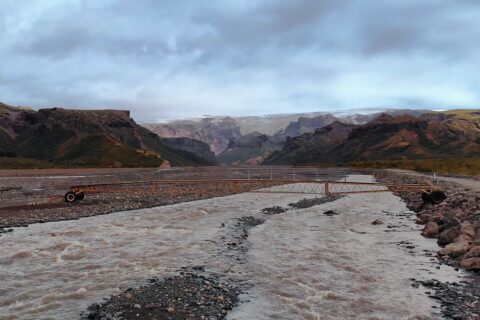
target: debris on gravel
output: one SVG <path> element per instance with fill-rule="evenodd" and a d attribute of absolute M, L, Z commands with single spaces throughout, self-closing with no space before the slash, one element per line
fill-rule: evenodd
<path fill-rule="evenodd" d="M 151 279 L 149 284 L 139 288 L 129 289 L 118 295 L 111 296 L 109 300 L 104 303 L 91 305 L 86 313 L 82 314 L 82 319 L 86 320 L 115 319 L 122 320 L 139 319 L 224 319 L 227 314 L 239 301 L 238 297 L 241 291 L 238 287 L 214 274 L 208 273 L 201 266 L 191 268 L 185 271 L 180 271 L 178 275 L 173 276 L 162 279 Z"/>
<path fill-rule="evenodd" d="M 339 199 L 343 197 L 344 196 L 338 196 L 336 195 L 334 196 L 316 197 L 311 199 L 305 198 L 295 203 L 290 203 L 289 206 L 295 209 L 303 209 L 322 204 L 334 201 Z"/>

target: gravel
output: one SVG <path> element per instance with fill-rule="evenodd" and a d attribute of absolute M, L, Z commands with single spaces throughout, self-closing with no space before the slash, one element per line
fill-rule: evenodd
<path fill-rule="evenodd" d="M 241 292 L 239 288 L 216 274 L 206 272 L 202 266 L 197 266 L 179 271 L 177 275 L 161 279 L 151 279 L 149 284 L 138 288 L 131 288 L 120 294 L 111 297 L 105 303 L 91 305 L 86 313 L 82 314 L 82 319 L 89 320 L 112 319 L 124 320 L 137 319 L 224 319 L 229 311 L 239 302 L 238 296 Z"/>

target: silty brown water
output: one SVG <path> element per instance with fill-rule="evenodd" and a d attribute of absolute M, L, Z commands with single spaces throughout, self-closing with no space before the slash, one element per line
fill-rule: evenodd
<path fill-rule="evenodd" d="M 420 290 L 411 288 L 409 278 L 428 279 L 439 277 L 445 280 L 458 280 L 458 274 L 448 267 L 437 270 L 429 259 L 421 254 L 421 250 L 434 248 L 433 241 L 421 238 L 413 222 L 386 214 L 400 214 L 407 211 L 400 199 L 389 193 L 351 195 L 331 203 L 268 217 L 259 214 L 261 209 L 274 205 L 283 206 L 302 199 L 304 195 L 266 194 L 242 194 L 156 208 L 110 214 L 71 221 L 40 224 L 18 229 L 0 238 L 0 319 L 75 319 L 91 304 L 133 286 L 145 283 L 146 279 L 170 274 L 183 266 L 204 265 L 207 270 L 230 275 L 249 282 L 249 293 L 241 297 L 244 302 L 229 315 L 229 319 L 332 319 L 347 318 L 370 319 L 434 318 L 431 300 Z M 243 216 L 257 215 L 267 219 L 265 223 L 252 229 L 248 241 L 250 248 L 243 262 L 237 264 L 219 248 L 225 244 L 219 239 L 226 231 L 222 224 Z M 413 241 L 417 246 L 415 255 L 396 243 L 404 240 Z M 396 232 L 387 232 L 387 223 L 405 224 Z M 323 212 L 330 209 L 336 210 L 341 214 L 331 217 L 324 216 Z M 378 218 L 385 220 L 385 225 L 373 226 L 369 223 Z M 371 177 L 360 175 L 357 179 L 371 181 Z"/>

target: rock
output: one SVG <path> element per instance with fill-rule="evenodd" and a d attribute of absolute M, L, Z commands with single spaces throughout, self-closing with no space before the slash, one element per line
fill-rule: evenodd
<path fill-rule="evenodd" d="M 456 228 L 460 228 L 461 227 L 461 223 L 459 219 L 450 213 L 445 215 L 440 226 L 440 231 L 454 227 Z"/>
<path fill-rule="evenodd" d="M 463 268 L 467 270 L 476 271 L 480 270 L 480 258 L 476 257 L 478 258 L 465 258 L 461 260 L 460 265 Z"/>
<path fill-rule="evenodd" d="M 460 234 L 457 238 L 454 239 L 454 242 L 469 242 L 471 243 L 473 239 L 470 237 L 464 234 Z"/>
<path fill-rule="evenodd" d="M 421 219 L 419 220 L 424 222 L 422 223 L 424 223 L 428 222 L 431 218 L 432 215 L 428 213 L 423 213 L 418 216 L 418 219 Z"/>
<path fill-rule="evenodd" d="M 322 213 L 325 215 L 330 216 L 337 215 L 338 213 L 338 212 L 331 210 L 329 210 Z"/>
<path fill-rule="evenodd" d="M 440 234 L 437 241 L 438 245 L 443 246 L 448 244 L 454 241 L 460 234 L 459 230 L 455 227 L 450 227 L 450 228 L 443 230 Z"/>
<path fill-rule="evenodd" d="M 439 227 L 437 223 L 432 221 L 429 221 L 425 226 L 422 232 L 422 234 L 424 237 L 431 238 L 438 236 L 439 232 Z"/>
<path fill-rule="evenodd" d="M 142 308 L 141 307 L 141 305 L 137 304 L 136 303 L 133 307 L 133 308 L 138 309 Z"/>
<path fill-rule="evenodd" d="M 171 313 L 175 312 L 175 309 L 172 307 L 168 307 L 166 308 L 167 312 Z"/>
<path fill-rule="evenodd" d="M 463 255 L 467 253 L 470 248 L 470 242 L 464 241 L 460 242 L 457 242 L 448 244 L 445 248 L 441 249 L 439 252 L 440 255 L 444 256 L 448 255 L 452 258 L 456 258 Z"/>
<path fill-rule="evenodd" d="M 275 206 L 273 207 L 265 208 L 260 211 L 264 214 L 271 215 L 273 215 L 283 213 L 287 211 L 288 209 L 280 207 L 281 206 Z"/>
<path fill-rule="evenodd" d="M 464 258 L 480 258 L 480 245 L 475 245 L 477 246 L 472 246 L 468 252 L 465 256 Z"/>

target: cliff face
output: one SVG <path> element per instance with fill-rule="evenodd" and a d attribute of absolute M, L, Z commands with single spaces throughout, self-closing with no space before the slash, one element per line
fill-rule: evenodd
<path fill-rule="evenodd" d="M 335 147 L 343 142 L 348 136 L 348 134 L 357 126 L 342 123 L 338 121 L 334 121 L 334 122 L 322 128 L 316 130 L 312 133 L 308 133 L 295 137 L 288 137 L 281 150 L 276 151 L 266 158 L 264 162 L 266 164 L 293 164 L 291 165 L 312 163 L 316 162 L 325 155 L 330 153 Z"/>
<path fill-rule="evenodd" d="M 214 152 L 211 151 L 209 145 L 203 142 L 196 140 L 188 138 L 183 138 L 161 138 L 162 142 L 169 147 L 178 150 L 182 150 L 196 155 L 200 158 L 205 160 L 205 164 L 216 164 L 216 158 Z"/>
<path fill-rule="evenodd" d="M 394 116 L 383 114 L 366 124 L 358 126 L 349 126 L 337 124 L 333 126 L 329 125 L 317 131 L 313 134 L 306 134 L 287 141 L 283 148 L 266 159 L 265 164 L 296 164 L 319 163 L 337 163 L 359 161 L 398 159 L 455 158 L 480 156 L 480 112 L 473 110 L 468 111 L 454 111 L 446 113 L 438 113 L 426 114 L 419 117 L 408 115 Z"/>
<path fill-rule="evenodd" d="M 305 133 L 310 133 L 315 131 L 315 129 L 324 127 L 339 119 L 330 114 L 321 115 L 316 117 L 308 118 L 310 117 L 300 117 L 297 121 L 291 122 L 285 129 L 282 133 L 284 137 L 295 137 L 301 135 Z"/>
<path fill-rule="evenodd" d="M 280 149 L 283 141 L 273 137 L 256 132 L 254 132 L 238 138 L 231 139 L 226 150 L 224 151 L 217 157 L 219 162 L 223 164 L 240 164 L 255 165 L 264 161 L 264 159 L 274 151 Z"/>
<path fill-rule="evenodd" d="M 38 112 L 0 105 L 0 154 L 6 156 L 28 158 L 47 161 L 55 164 L 69 166 L 160 166 L 166 159 L 173 165 L 196 165 L 196 160 L 192 155 L 183 151 L 179 152 L 161 142 L 157 135 L 138 125 L 131 119 L 128 111 L 114 110 L 71 110 L 58 108 L 48 109 L 42 109 Z"/>
<path fill-rule="evenodd" d="M 212 151 L 217 155 L 227 148 L 230 139 L 240 137 L 241 135 L 240 129 L 232 118 L 227 117 L 220 119 L 207 118 L 199 121 L 179 121 L 166 124 L 144 124 L 143 126 L 162 137 L 170 138 L 179 137 L 184 137 L 189 138 L 207 143 Z"/>

